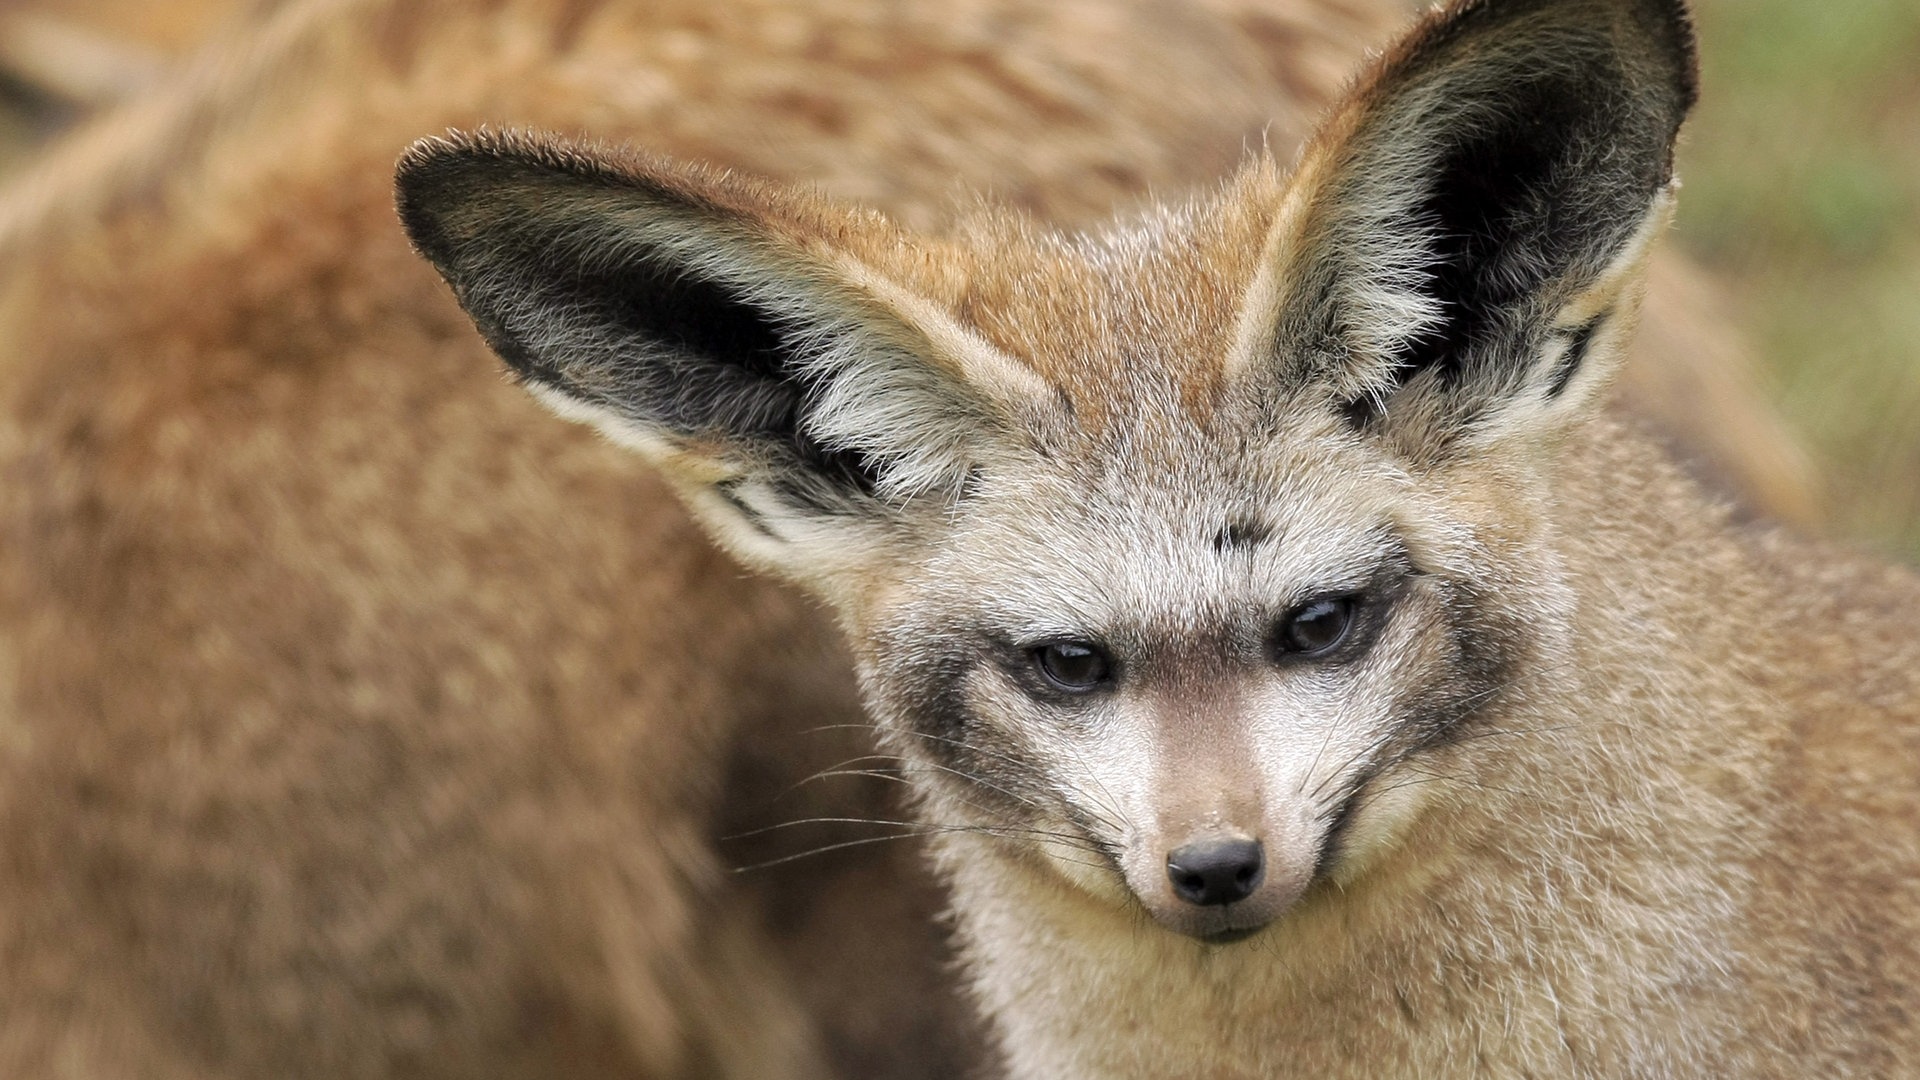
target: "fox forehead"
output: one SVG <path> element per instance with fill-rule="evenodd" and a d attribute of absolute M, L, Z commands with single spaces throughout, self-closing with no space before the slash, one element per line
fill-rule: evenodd
<path fill-rule="evenodd" d="M 959 226 L 937 272 L 943 281 L 921 283 L 922 290 L 942 297 L 958 319 L 984 342 L 1028 367 L 1054 389 L 1080 432 L 1097 437 L 1111 424 L 1142 425 L 1177 417 L 1204 427 L 1223 398 L 1234 344 L 1286 186 L 1279 167 L 1262 157 L 1252 161 L 1218 191 L 1180 206 L 1156 207 L 1089 233 L 1062 234 L 1045 231 L 1004 212 L 986 212 Z"/>
<path fill-rule="evenodd" d="M 1254 445 L 1188 427 L 1167 444 L 1184 451 L 1176 455 L 1114 455 L 1101 460 L 1035 456 L 1014 475 L 984 477 L 979 492 L 915 575 L 928 606 L 1028 640 L 1073 636 L 1132 639 L 1140 649 L 1157 649 L 1176 639 L 1255 632 L 1287 607 L 1324 593 L 1362 588 L 1386 565 L 1420 544 L 1418 493 L 1405 476 L 1354 439 L 1281 433 Z"/>

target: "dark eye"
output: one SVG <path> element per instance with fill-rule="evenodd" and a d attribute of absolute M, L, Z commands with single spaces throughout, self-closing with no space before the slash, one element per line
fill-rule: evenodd
<path fill-rule="evenodd" d="M 1109 681 L 1111 677 L 1111 662 L 1105 653 L 1096 646 L 1077 642 L 1056 642 L 1035 649 L 1033 654 L 1036 665 L 1044 676 L 1059 689 L 1077 693 L 1088 692 Z"/>
<path fill-rule="evenodd" d="M 1322 656 L 1332 651 L 1345 640 L 1351 628 L 1357 603 L 1356 596 L 1319 598 L 1301 605 L 1288 614 L 1282 622 L 1279 635 L 1279 650 L 1285 654 L 1306 657 Z"/>

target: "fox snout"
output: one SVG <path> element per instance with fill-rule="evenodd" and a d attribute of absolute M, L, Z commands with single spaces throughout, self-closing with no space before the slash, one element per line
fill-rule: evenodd
<path fill-rule="evenodd" d="M 1270 829 L 1213 829 L 1150 841 L 1126 861 L 1125 874 L 1130 890 L 1161 927 L 1211 943 L 1238 941 L 1261 930 L 1293 908 L 1313 880 L 1315 856 L 1290 837 L 1275 835 Z"/>
<path fill-rule="evenodd" d="M 1218 763 L 1190 760 L 1163 779 L 1151 826 L 1141 830 L 1122 863 L 1128 886 L 1147 912 L 1164 928 L 1211 942 L 1237 940 L 1260 930 L 1290 909 L 1305 891 L 1315 874 L 1322 837 L 1303 822 L 1290 821 L 1289 805 L 1268 806 L 1250 793 L 1270 787 L 1250 769 L 1223 770 Z"/>

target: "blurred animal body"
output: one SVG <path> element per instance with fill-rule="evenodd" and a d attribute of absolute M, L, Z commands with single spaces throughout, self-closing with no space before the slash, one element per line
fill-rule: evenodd
<path fill-rule="evenodd" d="M 44 1077 L 766 1077 L 959 1075 L 992 1056 L 947 973 L 940 898 L 907 843 L 868 843 L 746 876 L 724 871 L 809 847 L 793 829 L 722 847 L 720 838 L 793 816 L 891 818 L 902 813 L 885 778 L 841 775 L 768 801 L 809 774 L 870 752 L 852 670 L 832 624 L 794 591 L 741 571 L 683 510 L 674 485 L 752 561 L 808 525 L 758 511 L 772 495 L 700 443 L 640 437 L 664 472 L 549 418 L 489 372 L 494 362 L 391 219 L 390 165 L 419 133 L 489 123 L 591 131 L 738 173 L 613 163 L 504 136 L 459 144 L 631 224 L 679 258 L 697 254 L 645 228 L 623 200 L 649 183 L 754 254 L 706 269 L 783 281 L 797 251 L 827 267 L 792 282 L 871 312 L 911 312 L 871 353 L 912 384 L 929 326 L 952 348 L 986 334 L 998 351 L 968 374 L 1013 395 L 1036 389 L 1038 357 L 1077 303 L 1145 257 L 1163 278 L 1272 219 L 1284 157 L 1397 12 L 1391 3 L 967 3 L 311 0 L 271 6 L 241 48 L 205 57 L 190 75 L 82 130 L 0 198 L 0 1075 Z M 1642 415 L 1671 415 L 1670 372 L 1721 389 L 1728 407 L 1681 418 L 1671 435 L 1753 504 L 1795 510 L 1802 482 L 1681 266 L 1655 259 Z M 880 472 L 860 394 L 792 450 L 826 478 L 783 493 L 833 519 L 846 485 L 887 506 L 995 481 L 950 456 L 971 439 L 938 398 L 895 397 L 902 425 L 951 441 Z M 688 369 L 683 418 L 778 431 L 800 405 L 765 360 L 791 327 L 702 320 L 740 297 L 673 268 L 675 332 L 761 357 L 713 386 Z M 1269 148 L 1200 216 L 1155 213 L 1104 240 L 1063 239 L 1144 198 L 1211 184 L 1264 142 Z M 1022 1069 L 1045 1068 L 1057 1040 L 1005 1027 L 1015 1012 L 1075 1024 L 1073 1011 L 1005 996 L 1014 978 L 981 964 L 978 983 Z M 1196 274 L 1185 321 L 1235 317 L 1241 284 Z M 660 287 L 660 262 L 601 266 L 615 289 Z M 1130 356 L 1122 311 L 1083 375 Z M 889 219 L 747 181 L 804 182 Z M 1032 219 L 953 207 L 976 190 Z M 624 329 L 668 326 L 639 306 L 608 315 Z M 1595 331 L 1595 352 L 1614 357 L 1625 315 Z M 908 771 L 941 766 L 894 729 Z M 948 868 L 999 863 L 967 857 L 964 839 L 942 849 Z M 980 913 L 980 882 L 958 874 L 963 909 Z M 1228 530 L 1223 551 L 1257 548 L 1256 531 Z M 962 924 L 977 965 L 988 922 Z M 845 250 L 877 264 L 850 286 Z M 1210 948 L 1142 927 L 1165 950 Z M 848 541 L 846 572 L 878 548 Z M 949 259 L 986 248 L 1004 265 Z M 1189 248 L 1161 243 L 1200 222 Z M 747 394 L 708 416 L 726 386 Z M 520 208 L 541 229 L 544 196 Z M 524 325 L 490 327 L 505 348 Z"/>

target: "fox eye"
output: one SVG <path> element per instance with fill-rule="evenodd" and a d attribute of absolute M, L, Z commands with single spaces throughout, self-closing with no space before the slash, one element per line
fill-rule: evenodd
<path fill-rule="evenodd" d="M 1287 655 L 1311 658 L 1327 655 L 1345 641 L 1353 624 L 1358 598 L 1354 596 L 1316 598 L 1293 609 L 1281 622 L 1278 644 L 1280 652 Z"/>
<path fill-rule="evenodd" d="M 1098 647 L 1085 642 L 1052 642 L 1034 650 L 1033 655 L 1036 666 L 1049 682 L 1059 689 L 1074 693 L 1085 693 L 1093 690 L 1112 680 L 1112 666 L 1110 658 Z"/>

